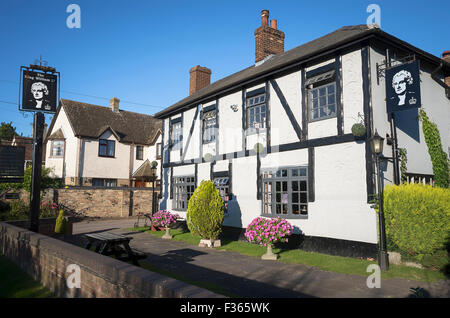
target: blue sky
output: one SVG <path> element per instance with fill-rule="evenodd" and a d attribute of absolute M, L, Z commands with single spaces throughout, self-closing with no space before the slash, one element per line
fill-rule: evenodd
<path fill-rule="evenodd" d="M 344 0 L 336 1 L 264 0 L 192 0 L 188 1 L 176 0 L 155 1 L 133 0 L 1 0 L 0 5 L 0 122 L 12 121 L 20 135 L 32 136 L 32 112 L 26 118 L 18 110 L 19 86 L 19 68 L 33 63 L 42 54 L 44 60 L 61 72 L 61 88 L 60 97 L 106 106 L 113 95 L 121 99 L 121 109 L 144 113 L 153 114 L 187 96 L 189 91 L 189 69 L 198 64 L 212 69 L 211 81 L 215 81 L 254 64 L 254 31 L 261 23 L 260 13 L 262 9 L 269 9 L 271 19 L 277 19 L 279 29 L 286 33 L 285 51 L 333 31 L 344 25 L 365 24 L 369 15 L 366 11 L 367 6 L 373 2 L 381 7 L 381 26 L 383 30 L 428 52 L 440 57 L 442 52 L 450 49 L 449 1 L 414 1 L 410 0 L 386 1 L 373 0 L 369 1 Z M 65 23 L 69 15 L 65 10 L 70 3 L 78 4 L 81 9 L 81 29 L 69 29 Z M 51 116 L 46 116 L 46 122 L 50 123 Z"/>

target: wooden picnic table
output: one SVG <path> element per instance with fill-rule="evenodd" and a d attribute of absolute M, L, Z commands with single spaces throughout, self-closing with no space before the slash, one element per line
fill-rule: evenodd
<path fill-rule="evenodd" d="M 109 232 L 104 232 L 100 233 L 86 234 L 84 236 L 89 240 L 85 246 L 86 249 L 90 249 L 93 244 L 96 244 L 95 252 L 97 252 L 103 255 L 110 255 L 114 254 L 116 258 L 122 260 L 126 260 L 131 259 L 134 265 L 140 266 L 137 259 L 145 255 L 145 254 L 136 250 L 130 249 L 129 243 L 132 238 L 127 236 L 122 235 Z M 122 256 L 124 253 L 126 256 Z"/>

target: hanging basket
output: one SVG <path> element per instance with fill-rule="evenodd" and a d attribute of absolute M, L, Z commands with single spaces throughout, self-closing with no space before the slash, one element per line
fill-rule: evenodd
<path fill-rule="evenodd" d="M 357 123 L 353 125 L 351 129 L 353 135 L 357 137 L 362 137 L 364 136 L 366 132 L 366 128 L 364 124 L 362 123 Z"/>

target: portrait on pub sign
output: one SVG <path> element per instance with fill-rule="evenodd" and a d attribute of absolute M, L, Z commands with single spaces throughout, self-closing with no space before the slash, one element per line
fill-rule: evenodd
<path fill-rule="evenodd" d="M 387 112 L 394 112 L 421 107 L 420 84 L 420 74 L 418 61 L 404 64 L 387 69 L 385 74 L 386 84 L 386 94 Z"/>
<path fill-rule="evenodd" d="M 29 110 L 49 112 L 56 112 L 57 96 L 57 76 L 52 74 L 24 70 L 23 73 L 22 110 Z"/>

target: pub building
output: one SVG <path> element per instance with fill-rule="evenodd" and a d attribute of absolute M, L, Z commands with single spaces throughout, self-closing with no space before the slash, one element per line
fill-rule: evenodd
<path fill-rule="evenodd" d="M 377 215 L 369 202 L 377 192 L 375 159 L 368 141 L 376 132 L 391 143 L 383 147 L 383 156 L 393 158 L 393 143 L 387 92 L 397 92 L 400 96 L 407 77 L 404 72 L 393 78 L 388 78 L 390 70 L 397 66 L 416 63 L 420 69 L 414 79 L 421 94 L 414 97 L 416 106 L 395 111 L 394 127 L 398 147 L 407 149 L 407 180 L 418 182 L 432 182 L 432 165 L 418 117 L 418 107 L 422 107 L 441 132 L 443 148 L 448 153 L 449 145 L 448 131 L 450 116 L 450 63 L 448 50 L 442 59 L 424 51 L 382 30 L 376 25 L 345 26 L 321 37 L 286 51 L 284 47 L 285 33 L 278 28 L 276 19 L 269 22 L 269 10 L 262 10 L 261 15 L 262 24 L 254 31 L 255 51 L 254 64 L 229 76 L 211 83 L 211 69 L 198 65 L 190 68 L 190 91 L 188 96 L 153 116 L 162 121 L 162 178 L 160 208 L 173 211 L 185 218 L 189 198 L 202 180 L 212 180 L 228 202 L 224 222 L 225 229 L 241 234 L 253 219 L 260 216 L 286 218 L 294 227 L 294 234 L 303 241 L 303 246 L 319 251 L 350 256 L 375 256 L 377 249 Z M 399 178 L 391 159 L 382 161 L 381 169 L 383 185 L 397 183 Z M 364 124 L 363 134 L 352 134 L 352 126 L 360 123 Z"/>

